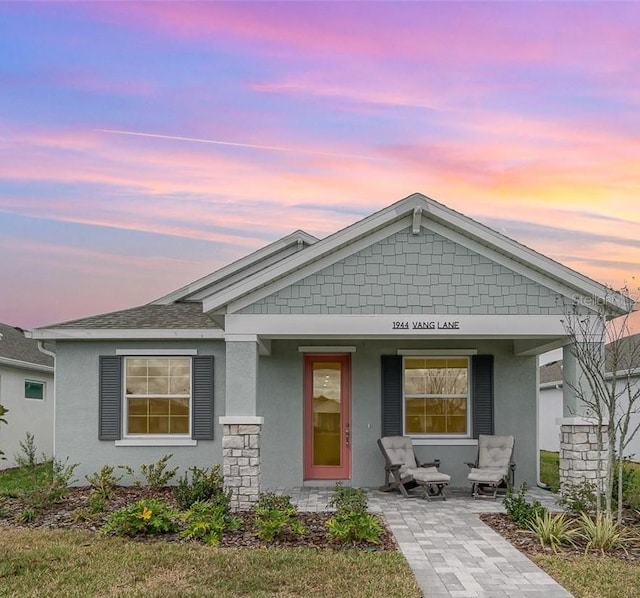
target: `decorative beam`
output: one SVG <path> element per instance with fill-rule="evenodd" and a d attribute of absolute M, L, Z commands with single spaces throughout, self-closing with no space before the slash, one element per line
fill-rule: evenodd
<path fill-rule="evenodd" d="M 419 235 L 421 229 L 422 211 L 422 207 L 416 206 L 413 211 L 413 215 L 412 234 L 415 235 Z"/>

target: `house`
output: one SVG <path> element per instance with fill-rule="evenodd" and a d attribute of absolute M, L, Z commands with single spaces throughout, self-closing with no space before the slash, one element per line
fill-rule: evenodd
<path fill-rule="evenodd" d="M 540 449 L 556 452 L 560 451 L 560 425 L 556 422 L 563 417 L 563 360 L 557 360 L 544 365 L 540 369 L 539 416 L 539 427 Z M 634 334 L 616 341 L 620 347 L 614 350 L 610 344 L 605 347 L 606 363 L 606 379 L 610 381 L 613 377 L 612 369 L 616 372 L 618 392 L 622 392 L 619 401 L 620 410 L 617 412 L 621 415 L 627 409 L 627 388 L 631 389 L 631 396 L 637 395 L 640 390 L 640 334 Z M 640 434 L 636 434 L 630 441 L 625 451 L 625 456 L 635 461 L 640 460 Z M 640 424 L 640 403 L 633 410 L 630 422 L 630 431 Z M 612 353 L 619 351 L 618 364 L 614 367 Z"/>
<path fill-rule="evenodd" d="M 80 463 L 79 477 L 110 463 L 137 466 L 172 452 L 174 464 L 184 467 L 223 463 L 226 483 L 236 489 L 237 507 L 252 503 L 260 488 L 331 484 L 337 479 L 368 488 L 383 483 L 383 461 L 375 442 L 382 435 L 410 434 L 421 458 L 440 458 L 454 485 L 466 486 L 466 461 L 474 460 L 480 433 L 513 434 L 516 438 L 517 481 L 533 484 L 537 478 L 537 355 L 569 343 L 562 319 L 567 305 L 579 305 L 588 318 L 592 305 L 602 301 L 613 314 L 627 309 L 623 297 L 608 295 L 606 287 L 421 194 L 414 194 L 321 240 L 300 230 L 147 305 L 36 329 L 32 338 L 55 341 L 57 362 L 56 455 Z M 576 415 L 566 420 L 570 450 L 583 450 L 577 397 L 568 392 L 563 399 Z M 576 366 L 564 370 L 577 376 Z"/>
<path fill-rule="evenodd" d="M 54 378 L 54 362 L 52 356 L 40 350 L 37 341 L 26 338 L 23 330 L 0 322 L 0 403 L 9 411 L 4 417 L 7 421 L 7 425 L 0 425 L 0 450 L 4 452 L 5 459 L 0 461 L 0 470 L 16 466 L 14 457 L 19 450 L 19 443 L 24 440 L 27 432 L 33 434 L 39 451 L 51 456 L 53 452 Z"/>

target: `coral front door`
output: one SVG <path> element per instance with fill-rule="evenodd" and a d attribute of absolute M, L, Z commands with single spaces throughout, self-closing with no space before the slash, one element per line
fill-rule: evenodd
<path fill-rule="evenodd" d="M 304 479 L 349 479 L 351 474 L 351 447 L 350 390 L 351 382 L 349 353 L 338 355 L 305 355 L 304 362 Z"/>

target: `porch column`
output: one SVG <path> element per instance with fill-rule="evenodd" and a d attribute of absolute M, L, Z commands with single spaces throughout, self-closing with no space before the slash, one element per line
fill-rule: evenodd
<path fill-rule="evenodd" d="M 226 487 L 232 491 L 231 508 L 235 511 L 249 509 L 258 501 L 260 490 L 260 440 L 263 418 L 256 415 L 258 364 L 258 348 L 257 337 L 233 335 L 226 338 L 226 376 L 225 415 L 219 420 L 223 427 L 222 449 L 223 457 L 223 473 Z"/>
<path fill-rule="evenodd" d="M 590 401 L 594 396 L 580 362 L 576 357 L 573 345 L 563 347 L 563 418 L 557 421 L 560 425 L 560 481 L 562 494 L 568 485 L 573 485 L 588 481 L 594 483 L 599 491 L 604 488 L 609 458 L 608 447 L 608 428 L 606 424 L 601 426 L 602 442 L 603 451 L 600 451 L 597 440 L 599 424 L 594 416 L 593 411 L 585 401 Z M 594 344 L 594 351 L 600 350 L 600 344 Z"/>

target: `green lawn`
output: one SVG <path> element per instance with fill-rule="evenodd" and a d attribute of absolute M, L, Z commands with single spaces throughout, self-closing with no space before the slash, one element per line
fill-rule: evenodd
<path fill-rule="evenodd" d="M 28 478 L 30 474 L 26 473 L 24 469 L 16 468 L 0 472 L 0 496 L 14 497 L 33 486 Z M 40 479 L 48 477 L 51 469 L 51 462 L 37 466 L 36 474 Z"/>
<path fill-rule="evenodd" d="M 559 488 L 559 452 L 540 451 L 540 481 L 550 486 L 554 490 Z"/>
<path fill-rule="evenodd" d="M 569 557 L 545 555 L 533 557 L 534 561 L 554 578 L 577 598 L 632 598 L 640 595 L 640 563 L 603 556 L 587 556 Z"/>
<path fill-rule="evenodd" d="M 0 528 L 0 596 L 81 597 L 96 595 L 169 597 L 228 596 L 339 596 L 362 597 L 387 596 L 420 597 L 420 591 L 404 557 L 394 552 L 341 551 L 302 549 L 217 549 L 198 544 L 182 544 L 158 542 L 147 543 L 108 537 L 101 537 L 89 532 L 73 530 L 22 529 Z"/>

